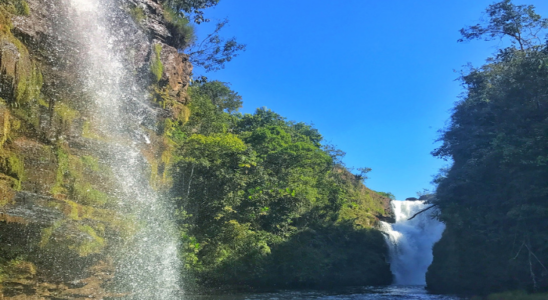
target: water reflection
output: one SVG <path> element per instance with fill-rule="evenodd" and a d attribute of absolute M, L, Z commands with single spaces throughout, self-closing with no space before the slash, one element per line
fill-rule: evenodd
<path fill-rule="evenodd" d="M 193 300 L 260 300 L 269 299 L 278 300 L 301 299 L 352 300 L 360 299 L 391 300 L 399 299 L 422 300 L 455 300 L 464 299 L 456 296 L 438 295 L 430 294 L 425 290 L 423 286 L 388 286 L 384 287 L 370 287 L 350 288 L 342 290 L 318 291 L 311 290 L 309 291 L 283 291 L 268 293 L 234 294 L 230 295 L 186 295 L 184 299 Z"/>

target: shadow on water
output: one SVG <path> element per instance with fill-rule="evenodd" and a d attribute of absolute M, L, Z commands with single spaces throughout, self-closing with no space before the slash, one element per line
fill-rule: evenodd
<path fill-rule="evenodd" d="M 454 300 L 465 299 L 455 296 L 429 294 L 423 286 L 405 286 L 391 285 L 393 286 L 371 287 L 358 287 L 341 289 L 337 289 L 325 291 L 309 290 L 302 290 L 296 291 L 284 290 L 276 292 L 264 293 L 250 293 L 236 294 L 214 295 L 185 295 L 184 300 L 211 300 L 215 299 L 224 300 L 252 300 L 275 299 L 281 300 L 298 299 L 318 299 L 345 300 L 364 299 L 393 300 L 399 299 L 422 300 Z"/>

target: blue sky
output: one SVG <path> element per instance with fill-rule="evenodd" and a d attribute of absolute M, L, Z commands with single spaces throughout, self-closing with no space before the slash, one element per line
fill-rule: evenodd
<path fill-rule="evenodd" d="M 261 0 L 221 0 L 217 7 L 207 10 L 206 15 L 213 21 L 228 17 L 230 22 L 223 34 L 228 37 L 235 36 L 239 42 L 247 44 L 247 50 L 228 64 L 224 70 L 205 74 L 209 78 L 231 83 L 231 88 L 241 94 L 244 102 L 243 113 L 252 113 L 256 108 L 265 106 L 291 120 L 314 124 L 327 141 L 347 153 L 344 161 L 348 167 L 368 167 L 373 169 L 365 184 L 376 191 L 392 192 L 398 199 L 415 196 L 417 191 L 432 189 L 430 182 L 439 169 L 449 163 L 430 156 L 430 152 L 437 147 L 438 130 L 446 126 L 453 106 L 462 90 L 457 78 L 468 62 L 479 67 L 502 43 L 477 41 L 457 43 L 460 28 L 478 23 L 486 7 L 495 1 L 471 0 L 444 1 L 440 0 L 374 0 L 300 0 L 265 1 Z M 514 0 L 514 4 L 534 4 L 539 14 L 548 17 L 548 1 L 534 0 L 528 1 Z M 198 25 L 196 31 L 202 36 L 209 30 L 208 25 Z"/>

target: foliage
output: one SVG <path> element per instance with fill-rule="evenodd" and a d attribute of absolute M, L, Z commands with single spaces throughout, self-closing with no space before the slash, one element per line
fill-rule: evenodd
<path fill-rule="evenodd" d="M 385 199 L 366 188 L 358 178 L 333 160 L 331 153 L 323 149 L 321 135 L 311 125 L 286 121 L 283 117 L 267 109 L 259 109 L 253 114 L 243 115 L 236 113 L 242 102 L 239 95 L 229 89 L 226 83 L 201 81 L 193 84 L 189 90 L 192 113 L 187 123 L 171 124 L 177 146 L 174 157 L 172 197 L 177 204 L 187 282 L 193 279 L 201 284 L 210 285 L 243 283 L 260 286 L 310 286 L 329 283 L 336 285 L 389 283 L 391 278 L 385 258 L 386 250 L 382 235 L 371 227 L 377 222 L 377 217 L 385 213 L 382 204 Z M 311 253 L 305 259 L 296 253 Z"/>
<path fill-rule="evenodd" d="M 227 39 L 221 36 L 220 31 L 227 25 L 228 20 L 222 20 L 216 24 L 215 29 L 200 42 L 196 44 L 196 38 L 193 27 L 189 24 L 191 19 L 197 24 L 211 20 L 204 18 L 204 9 L 218 5 L 219 0 L 163 0 L 164 8 L 164 16 L 167 22 L 167 27 L 171 34 L 168 42 L 175 47 L 181 50 L 190 48 L 187 52 L 193 65 L 203 67 L 206 72 L 217 71 L 224 68 L 226 63 L 231 61 L 235 57 L 242 51 L 245 51 L 246 46 L 237 42 L 235 37 Z"/>
<path fill-rule="evenodd" d="M 239 51 L 245 51 L 246 45 L 238 43 L 234 37 L 227 40 L 220 36 L 220 32 L 224 26 L 229 22 L 225 19 L 216 24 L 214 31 L 189 51 L 190 59 L 195 66 L 201 66 L 208 72 L 223 69 L 226 63 L 231 61 L 234 57 L 238 56 Z"/>
<path fill-rule="evenodd" d="M 27 2 L 24 0 L 0 0 L 0 4 L 5 6 L 6 7 L 8 12 L 19 15 L 28 16 L 30 13 L 30 9 Z"/>
<path fill-rule="evenodd" d="M 203 19 L 203 12 L 201 9 L 211 6 L 204 3 L 200 4 L 200 0 L 163 0 L 163 15 L 166 22 L 166 27 L 170 34 L 167 38 L 166 42 L 170 45 L 182 51 L 190 46 L 195 42 L 196 38 L 194 31 L 194 27 L 190 24 L 190 21 L 193 17 L 193 12 L 195 22 L 199 24 L 203 21 L 210 21 Z"/>
<path fill-rule="evenodd" d="M 204 18 L 203 13 L 204 15 L 203 9 L 215 6 L 218 4 L 219 0 L 163 0 L 163 3 L 174 11 L 180 12 L 180 11 L 185 13 L 188 19 L 192 18 L 195 23 L 199 24 L 203 22 L 209 22 L 209 20 Z"/>
<path fill-rule="evenodd" d="M 168 38 L 167 42 L 178 49 L 184 49 L 188 47 L 194 43 L 196 39 L 194 32 L 194 28 L 192 27 L 188 18 L 184 16 L 179 14 L 174 10 L 168 7 L 164 8 L 164 17 L 168 23 L 166 25 L 172 36 Z"/>
<path fill-rule="evenodd" d="M 146 18 L 143 8 L 139 6 L 136 6 L 130 9 L 130 15 L 135 22 L 138 23 L 139 23 Z"/>
<path fill-rule="evenodd" d="M 492 294 L 486 297 L 486 300 L 541 300 L 546 299 L 548 298 L 548 294 L 527 294 L 526 292 L 522 291 L 511 291 L 513 292 L 509 292 Z M 473 298 L 472 298 L 472 300 L 477 300 Z"/>
<path fill-rule="evenodd" d="M 151 61 L 151 72 L 155 81 L 155 82 L 159 82 L 163 75 L 164 66 L 163 65 L 161 59 L 162 45 L 160 44 L 154 44 L 154 48 L 153 57 Z"/>
<path fill-rule="evenodd" d="M 379 194 L 384 197 L 388 198 L 392 200 L 395 200 L 396 199 L 394 194 L 393 194 L 389 192 L 376 192 Z"/>
<path fill-rule="evenodd" d="M 439 219 L 448 226 L 440 242 L 434 246 L 434 261 L 427 274 L 429 290 L 440 292 L 465 292 L 485 294 L 513 289 L 548 291 L 548 200 L 548 170 L 546 166 L 548 162 L 548 90 L 548 48 L 539 46 L 529 46 L 523 42 L 523 50 L 512 47 L 503 50 L 486 65 L 472 70 L 461 78 L 467 91 L 462 101 L 458 102 L 452 114 L 450 126 L 441 133 L 442 146 L 433 152 L 434 156 L 453 159 L 453 166 L 436 179 L 438 186 L 434 202 L 440 209 Z M 525 20 L 534 13 L 531 7 L 520 7 L 521 20 Z M 490 7 L 509 5 L 515 8 L 509 1 L 503 1 Z M 500 15 L 493 15 L 494 23 Z"/>
<path fill-rule="evenodd" d="M 491 5 L 487 8 L 485 13 L 489 16 L 489 21 L 484 25 L 479 24 L 461 29 L 461 33 L 463 37 L 460 41 L 484 38 L 488 41 L 498 38 L 510 37 L 512 40 L 512 44 L 518 44 L 521 51 L 536 44 L 542 43 L 542 34 L 548 26 L 548 20 L 535 13 L 533 5 L 515 5 L 509 0 L 504 0 Z"/>

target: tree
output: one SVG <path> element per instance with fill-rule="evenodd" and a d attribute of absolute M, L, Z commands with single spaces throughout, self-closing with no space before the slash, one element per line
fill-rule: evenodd
<path fill-rule="evenodd" d="M 364 181 L 369 178 L 368 177 L 367 174 L 373 170 L 370 168 L 365 167 L 361 167 L 356 170 L 360 172 L 359 173 L 355 174 L 356 179 L 363 182 Z"/>
<path fill-rule="evenodd" d="M 453 111 L 450 124 L 441 134 L 442 145 L 432 153 L 436 157 L 452 159 L 453 164 L 448 170 L 444 170 L 435 180 L 438 185 L 432 207 L 440 207 L 436 216 L 447 225 L 442 239 L 434 246 L 434 260 L 427 274 L 428 287 L 431 291 L 449 293 L 453 292 L 490 293 L 513 289 L 524 289 L 532 291 L 548 291 L 548 272 L 546 268 L 548 255 L 548 190 L 545 185 L 548 180 L 548 141 L 547 137 L 548 125 L 546 117 L 548 113 L 548 48 L 541 43 L 537 36 L 545 27 L 546 21 L 534 13 L 533 6 L 515 6 L 509 0 L 490 5 L 487 11 L 491 18 L 487 26 L 476 25 L 463 30 L 463 37 L 470 39 L 485 36 L 487 40 L 500 37 L 510 36 L 518 47 L 508 47 L 502 51 L 487 64 L 473 69 L 461 78 L 466 91 L 462 100 L 457 103 Z"/>
<path fill-rule="evenodd" d="M 177 12 L 181 12 L 185 13 L 188 19 L 193 19 L 195 23 L 199 24 L 203 22 L 209 22 L 209 19 L 205 19 L 203 15 L 204 14 L 203 9 L 209 8 L 217 5 L 220 0 L 165 0 L 164 3 Z"/>
<path fill-rule="evenodd" d="M 193 84 L 193 88 L 196 94 L 195 96 L 204 96 L 208 98 L 218 111 L 225 111 L 229 113 L 235 112 L 242 107 L 242 97 L 238 93 L 233 91 L 228 87 L 229 83 L 217 81 L 198 81 Z"/>
<path fill-rule="evenodd" d="M 189 51 L 190 59 L 193 64 L 204 68 L 206 72 L 217 71 L 224 68 L 225 64 L 230 61 L 239 54 L 240 51 L 245 51 L 247 45 L 238 43 L 234 37 L 227 40 L 219 35 L 219 33 L 228 22 L 227 18 L 217 23 L 214 31 Z"/>
<path fill-rule="evenodd" d="M 488 6 L 485 12 L 489 17 L 489 21 L 484 24 L 478 24 L 461 29 L 462 38 L 457 41 L 462 42 L 468 40 L 479 39 L 483 38 L 488 41 L 510 37 L 513 45 L 517 44 L 520 50 L 534 46 L 542 43 L 543 36 L 539 36 L 548 26 L 548 20 L 535 13 L 534 5 L 515 5 L 509 0 L 504 0 Z"/>
<path fill-rule="evenodd" d="M 231 61 L 234 57 L 238 56 L 239 52 L 245 51 L 246 45 L 238 43 L 234 37 L 228 39 L 221 37 L 220 32 L 228 23 L 227 19 L 222 20 L 216 24 L 215 29 L 200 42 L 196 43 L 196 39 L 193 28 L 189 23 L 192 19 L 197 25 L 211 20 L 204 18 L 204 9 L 216 6 L 220 0 L 164 0 L 164 15 L 167 21 L 167 27 L 171 34 L 169 42 L 182 51 L 183 50 L 190 47 L 187 52 L 193 65 L 203 67 L 206 72 L 215 71 L 223 69 L 226 63 Z"/>

